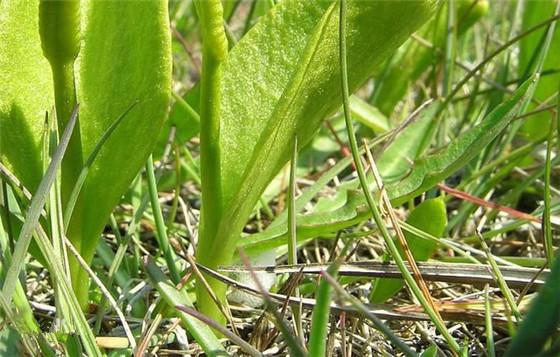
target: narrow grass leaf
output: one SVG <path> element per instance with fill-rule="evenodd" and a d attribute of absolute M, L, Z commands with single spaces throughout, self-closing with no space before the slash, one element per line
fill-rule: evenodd
<path fill-rule="evenodd" d="M 343 107 L 345 116 L 345 121 L 353 159 L 358 173 L 359 181 L 376 225 L 380 231 L 389 252 L 398 265 L 408 286 L 419 301 L 439 331 L 455 352 L 460 353 L 460 347 L 447 329 L 438 313 L 431 305 L 431 301 L 429 295 L 425 296 L 415 280 L 404 264 L 404 262 L 400 256 L 395 244 L 390 237 L 378 207 L 371 194 L 361 158 L 358 153 L 358 147 L 350 112 L 348 77 L 348 69 L 346 47 L 346 0 L 340 0 L 339 37 L 339 54 L 341 77 L 341 87 Z M 386 193 L 384 198 L 388 200 Z M 425 288 L 425 284 L 421 285 Z"/>
<path fill-rule="evenodd" d="M 312 314 L 308 348 L 310 356 L 326 356 L 327 339 L 327 335 L 330 317 L 330 310 L 332 298 L 332 285 L 325 279 L 321 277 L 316 294 L 316 304 Z M 331 264 L 327 270 L 327 273 L 331 276 L 335 276 L 340 265 L 340 261 L 337 260 Z"/>
<path fill-rule="evenodd" d="M 182 311 L 176 312 L 184 325 L 209 356 L 227 355 L 226 351 L 218 339 L 209 326 L 205 324 L 188 314 Z M 156 265 L 153 261 L 149 260 L 145 266 L 149 278 L 152 284 L 158 291 L 166 303 L 171 307 L 182 306 L 193 307 L 192 303 L 185 291 L 179 290 L 175 287 L 170 282 Z"/>
<path fill-rule="evenodd" d="M 139 102 L 135 101 L 118 117 L 114 121 L 106 130 L 101 137 L 86 160 L 82 169 L 72 190 L 64 211 L 64 217 L 63 219 L 65 231 L 68 227 L 72 213 L 83 185 L 87 177 L 89 171 L 98 154 L 103 146 L 118 126 L 126 116 Z"/>
<path fill-rule="evenodd" d="M 8 269 L 2 290 L 5 299 L 10 302 L 15 289 L 19 274 L 26 260 L 25 257 L 34 231 L 37 225 L 44 205 L 48 197 L 52 185 L 56 178 L 57 172 L 61 164 L 66 149 L 76 122 L 78 113 L 78 107 L 76 107 L 65 129 L 58 146 L 54 154 L 47 170 L 32 200 L 24 223 L 18 238 L 12 258 L 12 263 Z"/>
<path fill-rule="evenodd" d="M 547 341 L 555 334 L 560 323 L 560 284 L 557 283 L 560 281 L 560 250 L 559 250 L 546 283 L 541 289 L 531 305 L 529 310 L 516 334 L 506 352 L 505 356 L 511 357 L 513 356 L 534 355 L 540 352 L 544 348 Z"/>
<path fill-rule="evenodd" d="M 441 198 L 437 198 L 427 200 L 423 202 L 413 210 L 407 220 L 407 223 L 432 235 L 438 238 L 442 236 L 447 222 L 447 217 L 445 204 Z M 383 303 L 399 291 L 404 285 L 404 281 L 397 279 L 377 279 L 373 284 L 370 296 L 370 301 L 374 303 Z M 409 232 L 405 232 L 404 235 L 408 243 L 408 246 L 415 260 L 420 262 L 428 260 L 435 251 L 437 247 L 437 242 L 426 240 Z M 399 252 L 402 256 L 403 252 L 399 245 Z"/>

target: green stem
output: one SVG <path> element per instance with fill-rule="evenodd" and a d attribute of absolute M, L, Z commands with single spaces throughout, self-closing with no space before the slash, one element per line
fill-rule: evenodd
<path fill-rule="evenodd" d="M 41 43 L 44 55 L 51 64 L 53 78 L 56 114 L 58 130 L 62 132 L 70 120 L 72 112 L 77 104 L 74 71 L 74 61 L 78 54 L 80 46 L 80 4 L 79 0 L 57 1 L 41 0 L 39 8 L 39 19 Z M 78 178 L 83 167 L 83 161 L 79 121 L 77 120 L 61 165 L 61 194 L 62 208 L 64 212 Z M 69 266 L 72 280 L 72 284 L 82 308 L 87 308 L 89 277 L 84 273 L 74 257 L 69 257 Z M 81 228 L 74 225 L 69 225 L 68 236 L 78 250 L 80 249 L 82 239 Z M 82 201 L 78 199 L 72 215 L 77 216 L 81 214 Z"/>
<path fill-rule="evenodd" d="M 201 129 L 200 133 L 202 197 L 203 199 L 197 256 L 198 262 L 212 269 L 231 260 L 232 252 L 226 252 L 223 248 L 227 242 L 223 242 L 216 234 L 222 217 L 222 191 L 221 187 L 220 154 L 220 86 L 222 74 L 222 64 L 227 56 L 228 48 L 226 35 L 223 26 L 223 8 L 220 0 L 197 0 L 195 4 L 200 19 L 203 44 L 203 59 L 201 83 L 201 100 L 200 113 Z M 202 284 L 197 284 L 197 301 L 199 310 L 214 320 L 224 323 L 225 319 L 205 288 Z M 210 277 L 206 277 L 210 286 L 220 301 L 225 301 L 226 285 Z"/>
<path fill-rule="evenodd" d="M 74 78 L 73 61 L 72 62 L 59 65 L 52 65 L 55 98 L 56 112 L 58 130 L 60 131 L 65 128 L 70 118 L 72 112 L 77 103 Z M 62 163 L 62 201 L 64 204 L 68 201 L 75 183 L 82 169 L 83 165 L 81 139 L 78 121 L 74 130 Z"/>
<path fill-rule="evenodd" d="M 158 243 L 171 274 L 172 281 L 176 284 L 178 284 L 181 278 L 181 276 L 176 264 L 176 257 L 170 245 L 165 223 L 159 202 L 158 197 L 156 180 L 155 176 L 152 155 L 148 159 L 146 166 L 146 172 L 148 180 L 148 186 L 152 210 L 156 226 Z"/>
<path fill-rule="evenodd" d="M 407 268 L 397 249 L 397 248 L 386 227 L 380 212 L 374 199 L 368 187 L 368 182 L 359 153 L 355 132 L 353 127 L 350 109 L 347 70 L 346 45 L 346 0 L 340 0 L 340 14 L 339 35 L 341 78 L 342 96 L 345 121 L 349 139 L 352 154 L 360 182 L 369 207 L 371 211 L 373 218 L 381 233 L 385 243 L 390 253 L 402 274 L 404 279 L 435 325 L 454 351 L 459 354 L 461 353 L 461 348 L 453 338 L 441 320 L 422 293 L 414 278 Z"/>

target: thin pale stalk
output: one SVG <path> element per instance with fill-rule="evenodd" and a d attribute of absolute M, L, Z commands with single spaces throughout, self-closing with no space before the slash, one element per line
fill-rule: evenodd
<path fill-rule="evenodd" d="M 544 198 L 543 196 L 544 208 L 542 222 L 543 239 L 545 255 L 549 266 L 553 266 L 554 255 L 553 236 L 552 232 L 551 213 L 551 181 L 553 140 L 556 130 L 557 121 L 553 119 L 550 124 L 550 128 L 548 136 L 546 154 L 544 176 Z"/>
<path fill-rule="evenodd" d="M 291 162 L 290 163 L 290 173 L 288 201 L 288 264 L 292 265 L 297 264 L 297 224 L 296 219 L 297 215 L 296 206 L 296 179 L 297 157 L 297 145 L 298 141 L 296 136 L 294 140 Z M 301 317 L 301 309 L 298 307 L 294 307 L 292 311 L 294 319 L 295 329 L 298 337 L 303 339 L 303 327 Z M 299 289 L 297 286 L 294 291 L 294 296 L 299 297 Z"/>
<path fill-rule="evenodd" d="M 356 167 L 362 188 L 374 220 L 382 235 L 389 252 L 401 270 L 404 279 L 424 308 L 438 329 L 455 352 L 461 354 L 461 348 L 451 335 L 436 313 L 425 298 L 413 277 L 406 267 L 384 223 L 376 203 L 368 187 L 368 183 L 360 156 L 359 151 L 350 113 L 350 109 L 348 85 L 347 73 L 346 40 L 345 36 L 346 30 L 346 0 L 340 0 L 340 25 L 339 29 L 340 33 L 340 54 L 343 106 L 346 125 L 352 154 Z"/>
<path fill-rule="evenodd" d="M 159 200 L 152 156 L 149 156 L 146 166 L 146 172 L 148 180 L 148 189 L 157 232 L 158 244 L 163 254 L 170 272 L 172 280 L 176 285 L 180 280 L 180 275 L 179 270 L 176 264 L 176 257 L 170 245 L 165 223 L 159 202 Z"/>

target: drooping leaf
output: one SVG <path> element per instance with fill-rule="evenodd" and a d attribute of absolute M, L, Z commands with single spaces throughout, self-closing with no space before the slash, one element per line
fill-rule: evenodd
<path fill-rule="evenodd" d="M 399 204 L 417 196 L 433 187 L 438 182 L 447 178 L 481 152 L 518 114 L 520 109 L 524 107 L 534 88 L 536 82 L 534 78 L 527 81 L 516 90 L 509 99 L 496 108 L 478 125 L 465 132 L 447 146 L 434 153 L 423 156 L 414 162 L 406 176 L 400 181 L 387 185 L 386 188 L 393 204 Z M 353 225 L 369 217 L 369 213 L 364 197 L 357 189 L 359 184 L 356 179 L 343 184 L 336 196 L 324 206 L 331 205 L 332 209 L 306 215 L 302 215 L 297 218 L 297 236 L 300 241 L 328 234 Z M 269 249 L 283 245 L 286 241 L 286 226 L 273 224 L 265 232 L 254 234 L 240 241 L 236 244 L 252 254 L 257 254 L 263 250 Z"/>
<path fill-rule="evenodd" d="M 423 202 L 412 211 L 406 222 L 411 225 L 435 237 L 441 237 L 447 223 L 447 217 L 445 204 L 441 198 L 427 199 Z M 404 285 L 404 281 L 400 279 L 391 279 L 384 278 L 375 280 L 369 300 L 373 303 L 383 303 L 401 289 Z M 404 232 L 405 239 L 413 256 L 416 261 L 426 261 L 434 252 L 437 247 L 437 243 L 423 239 L 409 232 Z M 398 245 L 399 253 L 404 256 L 401 246 Z"/>

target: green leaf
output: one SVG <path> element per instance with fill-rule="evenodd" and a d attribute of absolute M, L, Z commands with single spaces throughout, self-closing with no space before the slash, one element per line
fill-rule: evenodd
<path fill-rule="evenodd" d="M 279 4 L 266 16 L 236 46 L 230 54 L 224 70 L 222 93 L 228 93 L 222 100 L 221 131 L 222 169 L 224 200 L 224 208 L 235 207 L 241 197 L 258 197 L 266 185 L 289 158 L 289 144 L 297 133 L 301 147 L 309 141 L 325 116 L 337 109 L 340 104 L 338 49 L 336 28 L 338 19 L 335 5 L 331 1 L 303 2 L 289 0 Z M 362 84 L 378 63 L 385 58 L 419 25 L 429 16 L 435 1 L 410 2 L 406 1 L 375 1 L 367 2 L 357 1 L 349 3 L 348 20 L 349 28 L 348 49 L 349 65 L 353 70 L 349 79 L 353 90 Z M 254 207 L 254 199 L 243 205 Z"/>
<path fill-rule="evenodd" d="M 309 356 L 326 356 L 326 351 L 328 336 L 328 327 L 330 323 L 330 312 L 332 297 L 332 289 L 331 284 L 322 277 L 317 288 L 316 303 L 312 313 L 309 340 Z M 327 270 L 327 273 L 336 278 L 338 270 L 340 266 L 340 260 L 336 260 L 331 264 Z"/>
<path fill-rule="evenodd" d="M 151 0 L 139 2 L 116 1 L 112 2 L 91 1 L 86 3 L 87 14 L 85 24 L 83 43 L 78 61 L 79 69 L 78 100 L 82 105 L 80 113 L 80 125 L 84 157 L 88 157 L 106 130 L 134 102 L 139 101 L 103 146 L 91 168 L 80 195 L 83 205 L 83 211 L 73 215 L 69 230 L 73 242 L 81 242 L 80 251 L 87 261 L 91 260 L 101 232 L 111 211 L 145 162 L 153 147 L 158 133 L 165 118 L 170 96 L 171 70 L 170 40 L 166 1 Z"/>
<path fill-rule="evenodd" d="M 498 135 L 513 121 L 532 93 L 536 80 L 532 78 L 525 82 L 513 93 L 509 99 L 496 108 L 478 125 L 465 132 L 447 146 L 431 154 L 423 156 L 415 161 L 403 180 L 385 186 L 393 204 L 397 205 L 417 196 L 431 188 L 440 181 L 450 176 L 476 156 Z M 339 187 L 338 194 L 323 205 L 332 209 L 297 217 L 297 236 L 300 241 L 327 234 L 349 227 L 369 217 L 369 212 L 366 206 L 364 197 L 357 189 L 359 184 L 356 179 L 345 183 Z M 257 254 L 262 251 L 283 245 L 286 241 L 286 227 L 274 224 L 266 232 L 258 233 L 239 241 L 238 245 L 252 254 Z"/>
<path fill-rule="evenodd" d="M 338 7 L 335 1 L 307 1 L 287 0 L 279 3 L 261 19 L 233 49 L 224 64 L 221 86 L 220 131 L 220 167 L 222 200 L 221 211 L 223 215 L 215 235 L 201 237 L 197 253 L 201 264 L 213 267 L 231 262 L 234 251 L 234 243 L 263 191 L 279 170 L 289 159 L 293 140 L 297 136 L 300 149 L 310 141 L 325 117 L 337 110 L 341 102 L 338 51 Z M 417 28 L 432 14 L 437 2 L 433 0 L 417 1 L 351 1 L 348 5 L 348 61 L 352 71 L 349 78 L 350 90 L 354 91 L 370 76 L 374 68 L 386 58 Z"/>
<path fill-rule="evenodd" d="M 0 355 L 5 356 L 15 356 L 24 354 L 20 346 L 21 342 L 21 337 L 17 331 L 9 326 L 4 326 L 0 331 Z"/>
<path fill-rule="evenodd" d="M 430 347 L 425 350 L 421 355 L 421 357 L 435 357 L 439 354 L 437 354 L 438 350 L 436 345 L 430 345 Z"/>
<path fill-rule="evenodd" d="M 447 217 L 445 204 L 442 198 L 427 199 L 414 209 L 406 221 L 410 225 L 415 227 L 438 238 L 442 236 L 447 223 Z M 400 279 L 382 279 L 375 280 L 370 297 L 371 303 L 382 303 L 391 297 L 401 289 L 404 285 L 404 281 Z M 435 251 L 437 247 L 437 243 L 423 239 L 409 232 L 404 232 L 405 239 L 407 240 L 409 248 L 413 256 L 416 261 L 427 261 Z M 399 254 L 404 257 L 404 253 L 400 245 L 398 245 Z"/>
<path fill-rule="evenodd" d="M 395 106 L 406 94 L 410 85 L 413 85 L 428 68 L 443 58 L 443 54 L 439 53 L 414 39 L 410 39 L 395 55 L 395 58 L 390 59 L 386 69 L 376 76 L 379 88 L 375 91 L 373 103 L 386 115 L 391 115 Z M 457 35 L 462 35 L 483 16 L 487 13 L 489 4 L 487 0 L 456 0 L 456 19 L 459 21 Z M 447 7 L 445 4 L 435 17 L 419 30 L 419 36 L 429 41 L 442 52 L 448 30 L 446 18 Z"/>
<path fill-rule="evenodd" d="M 350 100 L 352 112 L 352 117 L 356 120 L 370 129 L 375 133 L 382 133 L 389 130 L 389 125 L 388 120 L 383 113 L 382 113 L 375 107 L 366 102 L 357 96 L 351 96 Z"/>
<path fill-rule="evenodd" d="M 180 310 L 176 310 L 177 315 L 183 324 L 193 336 L 200 345 L 209 356 L 214 356 L 226 354 L 224 348 L 210 328 L 199 320 Z M 174 309 L 179 305 L 193 307 L 192 303 L 185 291 L 176 289 L 155 264 L 152 260 L 147 262 L 146 271 L 152 284 L 158 291 L 165 302 Z"/>
<path fill-rule="evenodd" d="M 532 303 L 528 312 L 512 342 L 508 348 L 505 355 L 508 356 L 537 355 L 545 347 L 547 340 L 555 335 L 560 324 L 560 284 L 557 283 L 560 279 L 560 250 L 556 253 L 556 258 L 546 282 Z"/>
<path fill-rule="evenodd" d="M 473 158 L 501 132 L 519 113 L 521 109 L 525 107 L 528 98 L 532 95 L 537 78 L 530 78 L 517 89 L 508 100 L 504 102 L 483 119 L 480 124 L 468 130 L 442 150 L 418 159 L 406 177 L 400 182 L 387 186 L 391 198 L 396 204 L 401 203 L 424 192 L 441 180 L 449 176 L 467 163 Z"/>
<path fill-rule="evenodd" d="M 68 235 L 87 262 L 91 260 L 100 235 L 111 211 L 140 169 L 153 148 L 156 138 L 165 118 L 170 97 L 171 69 L 170 36 L 166 1 L 151 0 L 142 2 L 119 1 L 81 1 L 81 43 L 79 55 L 73 67 L 78 101 L 80 105 L 79 132 L 81 139 L 76 146 L 70 145 L 67 157 L 88 158 L 113 122 L 133 104 L 138 103 L 104 144 L 89 171 L 69 223 Z M 39 17 L 37 1 L 4 0 L 0 4 L 0 74 L 4 82 L 0 89 L 0 158 L 33 193 L 36 189 L 42 176 L 41 142 L 44 114 L 54 106 L 53 85 L 51 69 L 43 54 L 38 26 Z M 86 276 L 71 257 L 71 268 L 76 291 L 82 303 L 87 297 Z M 69 170 L 63 165 L 63 191 L 70 193 L 75 183 L 64 179 L 78 175 L 81 170 Z M 46 54 L 57 57 L 57 49 L 46 46 Z M 62 21 L 78 21 L 63 15 Z M 52 29 L 47 26 L 44 30 L 52 35 Z M 51 13 L 44 12 L 50 20 Z"/>
<path fill-rule="evenodd" d="M 520 41 L 519 64 L 519 75 L 523 77 L 531 73 L 536 67 L 538 61 L 539 49 L 543 48 L 543 43 L 548 27 L 544 27 L 542 30 L 536 31 L 525 37 Z M 523 31 L 554 15 L 557 2 L 553 0 L 530 0 L 525 2 L 525 8 L 523 14 Z M 548 133 L 541 128 L 548 128 L 551 118 L 550 113 L 539 113 L 527 119 L 522 129 L 522 133 L 527 135 L 534 140 L 537 140 Z M 560 73 L 540 77 L 539 83 L 535 91 L 534 98 L 539 101 L 544 101 L 558 91 L 558 83 L 560 80 Z M 556 24 L 554 35 L 543 64 L 543 71 L 560 69 L 560 27 Z M 529 110 L 535 109 L 536 104 L 530 104 Z"/>
<path fill-rule="evenodd" d="M 40 151 L 45 113 L 51 109 L 54 104 L 53 86 L 50 67 L 48 61 L 43 57 L 38 28 L 38 1 L 6 1 L 0 1 L 0 77 L 2 81 L 0 88 L 0 159 L 25 185 L 32 193 L 36 190 L 42 177 L 43 165 Z"/>
<path fill-rule="evenodd" d="M 422 140 L 428 132 L 438 110 L 441 102 L 431 103 L 429 108 L 425 109 L 415 121 L 403 130 L 389 146 L 385 149 L 376 163 L 381 174 L 385 184 L 392 183 L 401 179 L 411 170 L 412 163 L 422 154 L 421 149 Z"/>

